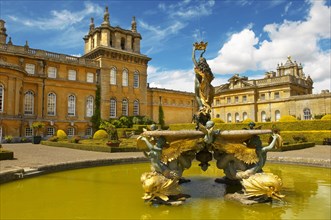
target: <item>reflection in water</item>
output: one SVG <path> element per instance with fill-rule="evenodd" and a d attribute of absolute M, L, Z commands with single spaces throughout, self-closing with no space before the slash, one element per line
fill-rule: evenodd
<path fill-rule="evenodd" d="M 276 174 L 283 180 L 283 189 L 281 193 L 285 195 L 284 202 L 276 201 L 272 203 L 258 204 L 247 206 L 231 201 L 225 201 L 223 197 L 226 190 L 224 185 L 215 183 L 214 179 L 224 175 L 213 163 L 206 172 L 202 171 L 196 162 L 192 167 L 184 172 L 184 177 L 191 179 L 191 182 L 181 185 L 182 191 L 191 195 L 184 205 L 176 207 L 166 206 L 152 206 L 145 204 L 141 198 L 143 194 L 140 182 L 141 174 L 149 170 L 149 164 L 133 164 L 102 167 L 61 172 L 0 185 L 0 219 L 244 219 L 330 219 L 331 170 L 326 168 L 322 168 L 276 164 L 268 164 L 264 167 L 264 171 Z"/>

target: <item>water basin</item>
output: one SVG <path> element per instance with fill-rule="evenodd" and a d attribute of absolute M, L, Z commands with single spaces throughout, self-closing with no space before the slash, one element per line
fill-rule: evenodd
<path fill-rule="evenodd" d="M 324 168 L 277 164 L 267 164 L 264 168 L 265 172 L 271 172 L 279 176 L 283 181 L 283 188 L 282 193 L 286 196 L 283 202 L 277 202 L 247 206 L 231 201 L 224 201 L 225 185 L 215 183 L 214 178 L 223 176 L 222 171 L 216 168 L 215 163 L 204 173 L 195 162 L 190 169 L 184 172 L 184 177 L 193 181 L 182 185 L 182 191 L 192 195 L 183 205 L 175 207 L 171 206 L 151 206 L 142 200 L 143 192 L 140 181 L 141 173 L 150 171 L 150 164 L 142 163 L 91 168 L 54 173 L 33 178 L 8 183 L 0 185 L 0 219 L 128 219 L 330 219 L 331 204 L 330 200 L 331 190 L 331 169 Z"/>

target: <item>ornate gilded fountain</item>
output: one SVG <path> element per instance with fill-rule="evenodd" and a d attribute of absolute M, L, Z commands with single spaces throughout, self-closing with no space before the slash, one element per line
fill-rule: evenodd
<path fill-rule="evenodd" d="M 281 200 L 283 196 L 279 192 L 282 186 L 282 182 L 279 177 L 271 173 L 264 173 L 262 169 L 265 164 L 267 156 L 267 152 L 274 148 L 281 147 L 282 143 L 281 137 L 270 130 L 260 130 L 252 128 L 245 130 L 236 130 L 222 131 L 214 129 L 214 123 L 211 119 L 211 106 L 214 95 L 214 89 L 211 83 L 214 78 L 213 74 L 203 55 L 206 51 L 207 43 L 202 42 L 193 44 L 192 60 L 195 66 L 195 95 L 199 109 L 194 115 L 194 121 L 196 125 L 196 130 L 183 130 L 179 131 L 161 130 L 157 130 L 153 126 L 151 131 L 145 130 L 138 139 L 138 147 L 146 147 L 150 150 L 144 154 L 151 160 L 151 171 L 142 174 L 141 181 L 144 192 L 143 199 L 148 202 L 159 204 L 177 205 L 182 203 L 191 196 L 180 193 L 179 184 L 191 181 L 183 178 L 183 170 L 190 168 L 194 159 L 200 162 L 199 165 L 203 171 L 207 170 L 214 157 L 217 168 L 222 169 L 225 175 L 224 177 L 215 179 L 215 182 L 228 185 L 240 185 L 242 189 L 237 192 L 225 195 L 229 199 L 236 200 L 246 204 L 270 201 L 274 199 Z M 272 140 L 269 145 L 263 147 L 259 135 L 262 134 L 272 134 Z M 195 58 L 196 51 L 202 51 L 198 60 Z"/>

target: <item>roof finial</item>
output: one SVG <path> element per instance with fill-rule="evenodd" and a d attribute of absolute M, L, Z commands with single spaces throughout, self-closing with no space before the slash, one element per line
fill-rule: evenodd
<path fill-rule="evenodd" d="M 292 61 L 291 60 L 291 56 L 289 55 L 287 56 L 288 60 Z"/>
<path fill-rule="evenodd" d="M 109 25 L 110 25 L 109 17 L 108 6 L 106 6 L 105 9 L 104 16 L 104 20 L 102 24 Z"/>
<path fill-rule="evenodd" d="M 95 18 L 91 17 L 90 24 L 90 31 L 92 31 L 95 27 L 94 23 L 94 19 Z"/>
<path fill-rule="evenodd" d="M 9 45 L 13 45 L 11 37 L 9 37 L 9 40 L 7 44 Z"/>
<path fill-rule="evenodd" d="M 136 30 L 137 26 L 135 18 L 135 16 L 133 16 L 131 24 L 131 31 L 133 32 L 137 32 L 137 28 Z"/>

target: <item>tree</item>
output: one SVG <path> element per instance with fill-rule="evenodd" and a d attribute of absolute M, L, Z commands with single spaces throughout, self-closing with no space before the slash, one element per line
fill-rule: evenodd
<path fill-rule="evenodd" d="M 98 130 L 101 122 L 100 104 L 100 98 L 101 100 L 100 91 L 100 85 L 97 85 L 97 88 L 95 98 L 95 110 L 93 115 L 91 119 L 93 130 L 96 131 Z"/>
<path fill-rule="evenodd" d="M 159 123 L 161 126 L 161 128 L 164 127 L 165 123 L 164 118 L 164 114 L 163 109 L 161 103 L 159 106 L 159 118 L 158 116 Z"/>

